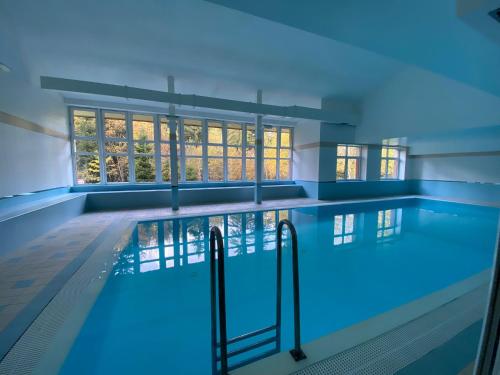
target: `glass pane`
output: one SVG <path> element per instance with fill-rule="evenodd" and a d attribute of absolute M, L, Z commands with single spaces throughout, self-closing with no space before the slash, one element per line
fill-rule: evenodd
<path fill-rule="evenodd" d="M 186 181 L 200 181 L 204 178 L 203 177 L 202 169 L 203 171 L 202 163 L 202 159 L 200 158 L 186 158 L 186 163 L 185 161 L 186 169 Z"/>
<path fill-rule="evenodd" d="M 99 157 L 96 155 L 77 155 L 76 159 L 77 179 L 77 184 L 91 184 L 100 182 L 100 174 Z"/>
<path fill-rule="evenodd" d="M 382 147 L 381 152 L 381 156 L 382 158 L 387 157 L 387 149 L 386 147 Z"/>
<path fill-rule="evenodd" d="M 129 178 L 128 173 L 129 169 L 128 168 L 128 157 L 124 156 L 107 156 L 105 160 L 106 162 L 106 168 L 107 182 L 128 182 Z"/>
<path fill-rule="evenodd" d="M 161 158 L 162 172 L 162 181 L 163 181 L 167 182 L 171 180 L 170 157 L 163 157 Z"/>
<path fill-rule="evenodd" d="M 224 179 L 223 164 L 223 159 L 208 159 L 208 177 L 210 181 L 223 181 Z"/>
<path fill-rule="evenodd" d="M 161 155 L 169 155 L 170 153 L 170 145 L 166 143 L 161 143 L 160 145 Z"/>
<path fill-rule="evenodd" d="M 281 131 L 281 146 L 284 147 L 291 147 L 291 140 L 290 133 L 291 133 L 290 129 L 284 128 L 282 128 Z"/>
<path fill-rule="evenodd" d="M 112 138 L 127 138 L 127 131 L 126 126 L 125 115 L 124 113 L 104 112 L 104 127 L 105 137 Z"/>
<path fill-rule="evenodd" d="M 222 144 L 223 142 L 222 124 L 215 122 L 208 122 L 208 142 L 211 143 Z"/>
<path fill-rule="evenodd" d="M 228 180 L 236 181 L 237 180 L 241 180 L 242 178 L 242 160 L 240 159 L 228 159 Z"/>
<path fill-rule="evenodd" d="M 230 124 L 228 125 L 227 134 L 227 144 L 230 145 L 240 146 L 242 143 L 242 132 L 241 125 L 237 124 Z"/>
<path fill-rule="evenodd" d="M 334 235 L 341 235 L 343 232 L 343 215 L 336 215 L 334 218 Z"/>
<path fill-rule="evenodd" d="M 347 172 L 347 179 L 357 179 L 358 177 L 358 159 L 348 159 Z"/>
<path fill-rule="evenodd" d="M 264 146 L 267 147 L 276 147 L 277 145 L 277 130 L 276 128 L 273 128 L 269 129 L 264 129 Z"/>
<path fill-rule="evenodd" d="M 153 154 L 154 152 L 154 143 L 153 143 L 143 140 L 144 141 L 136 142 L 134 145 L 134 149 L 136 154 Z"/>
<path fill-rule="evenodd" d="M 242 155 L 242 149 L 239 147 L 228 147 L 227 150 L 228 156 L 233 157 L 241 157 Z"/>
<path fill-rule="evenodd" d="M 74 134 L 77 136 L 96 136 L 97 132 L 96 125 L 96 115 L 94 111 L 74 110 L 73 113 L 73 118 Z"/>
<path fill-rule="evenodd" d="M 246 129 L 246 133 L 247 143 L 248 146 L 255 145 L 255 141 L 256 137 L 255 132 L 255 126 L 247 125 Z"/>
<path fill-rule="evenodd" d="M 185 119 L 184 122 L 184 138 L 185 142 L 192 143 L 202 143 L 202 122 L 199 120 Z"/>
<path fill-rule="evenodd" d="M 281 180 L 285 180 L 290 179 L 290 161 L 288 160 L 280 160 L 280 176 L 279 176 Z"/>
<path fill-rule="evenodd" d="M 186 145 L 185 148 L 185 154 L 188 156 L 202 156 L 202 147 L 201 145 L 197 146 L 191 145 Z"/>
<path fill-rule="evenodd" d="M 105 151 L 108 153 L 127 153 L 128 151 L 127 142 L 105 142 Z"/>
<path fill-rule="evenodd" d="M 75 143 L 75 148 L 77 152 L 93 152 L 97 153 L 98 151 L 98 144 L 96 140 L 76 140 Z"/>
<path fill-rule="evenodd" d="M 381 161 L 381 165 L 380 176 L 382 177 L 386 177 L 386 165 L 387 159 L 382 159 Z"/>
<path fill-rule="evenodd" d="M 247 147 L 246 152 L 246 157 L 255 157 L 255 147 Z"/>
<path fill-rule="evenodd" d="M 399 151 L 398 149 L 390 148 L 388 150 L 388 156 L 391 157 L 398 158 L 399 156 Z"/>
<path fill-rule="evenodd" d="M 338 145 L 337 148 L 337 156 L 345 156 L 346 154 L 346 146 L 342 145 Z"/>
<path fill-rule="evenodd" d="M 274 159 L 265 159 L 264 162 L 264 179 L 267 180 L 272 180 L 276 179 L 276 160 Z"/>
<path fill-rule="evenodd" d="M 154 128 L 153 117 L 149 115 L 133 115 L 133 139 L 136 140 L 143 141 L 147 140 L 150 141 L 154 141 Z"/>
<path fill-rule="evenodd" d="M 387 160 L 387 177 L 390 178 L 398 178 L 398 161 L 396 160 Z"/>
<path fill-rule="evenodd" d="M 336 174 L 336 178 L 339 180 L 345 179 L 345 159 L 343 158 L 339 158 L 337 159 Z"/>
<path fill-rule="evenodd" d="M 349 146 L 348 149 L 348 156 L 360 156 L 360 148 L 356 146 Z"/>
<path fill-rule="evenodd" d="M 135 177 L 137 182 L 155 182 L 155 161 L 154 157 L 146 156 L 135 157 Z"/>
<path fill-rule="evenodd" d="M 208 156 L 223 156 L 223 146 L 208 146 Z"/>
<path fill-rule="evenodd" d="M 277 156 L 277 150 L 274 148 L 264 148 L 264 157 L 269 158 L 276 158 Z"/>
<path fill-rule="evenodd" d="M 284 158 L 285 159 L 290 158 L 290 149 L 280 149 L 280 158 Z"/>
<path fill-rule="evenodd" d="M 255 180 L 255 159 L 247 159 L 246 162 L 246 179 L 249 180 Z"/>

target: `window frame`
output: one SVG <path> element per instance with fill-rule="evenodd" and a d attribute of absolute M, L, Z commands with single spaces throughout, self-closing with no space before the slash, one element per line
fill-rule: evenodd
<path fill-rule="evenodd" d="M 380 160 L 380 180 L 400 180 L 400 169 L 402 160 L 401 157 L 401 148 L 398 146 L 394 146 L 382 145 L 380 152 L 381 159 Z M 390 160 L 396 161 L 397 165 L 396 172 L 396 176 L 394 177 L 388 176 L 389 162 Z M 397 157 L 389 156 L 389 155 L 389 150 L 397 150 Z M 386 170 L 382 171 L 382 163 L 385 159 L 385 169 Z M 383 152 L 384 148 L 386 151 L 386 156 L 383 156 Z"/>
<path fill-rule="evenodd" d="M 169 180 L 163 180 L 163 161 L 170 158 L 171 149 L 168 154 L 162 153 L 162 145 L 169 145 L 169 141 L 161 138 L 162 120 L 168 127 L 169 115 L 165 113 L 152 113 L 119 109 L 97 108 L 78 106 L 68 106 L 69 114 L 71 149 L 73 172 L 73 185 L 78 186 L 90 186 L 138 184 L 142 185 L 155 184 L 171 185 L 171 170 Z M 248 143 L 249 133 L 256 128 L 255 124 L 237 120 L 224 120 L 198 117 L 194 116 L 177 116 L 177 126 L 179 179 L 180 183 L 189 185 L 206 184 L 216 185 L 221 184 L 237 185 L 255 182 L 255 178 L 248 178 L 247 163 L 256 161 L 256 151 L 257 145 Z M 264 179 L 265 182 L 293 181 L 293 148 L 294 130 L 293 126 L 272 125 L 264 124 L 266 128 L 270 127 L 276 129 L 276 158 L 263 158 L 262 162 L 267 159 L 272 159 L 276 164 L 276 175 L 274 179 Z M 99 182 L 93 183 L 78 183 L 77 175 L 77 157 L 83 153 L 76 151 L 76 140 L 86 140 L 96 140 L 98 148 L 97 153 L 91 153 L 99 159 Z M 145 143 L 153 145 L 152 153 L 138 155 L 135 151 L 135 141 L 133 133 L 134 116 L 152 116 L 154 139 Z M 106 156 L 116 155 L 128 158 L 128 181 L 108 181 L 106 166 Z M 75 135 L 74 115 L 75 111 L 87 111 L 95 113 L 96 133 L 95 137 L 83 137 Z M 105 137 L 104 119 L 105 113 L 116 113 L 125 114 L 126 138 Z M 154 162 L 155 178 L 151 181 L 137 181 L 135 160 L 139 156 L 152 157 Z M 185 142 L 185 120 L 201 121 L 202 136 L 201 143 Z M 201 160 L 202 169 L 202 176 L 200 180 L 186 181 L 186 161 L 191 158 L 197 158 Z M 221 158 L 223 162 L 223 180 L 209 180 L 208 161 L 213 158 Z M 216 122 L 222 125 L 223 143 L 217 145 L 208 142 L 208 122 Z M 228 131 L 234 125 L 241 127 L 241 145 L 229 145 L 228 140 Z M 229 166 L 231 160 L 241 160 L 241 179 L 229 179 Z M 127 152 L 115 153 L 106 151 L 106 141 L 127 143 Z M 201 146 L 202 152 L 200 156 L 186 156 L 186 147 L 191 145 Z M 223 146 L 223 156 L 208 156 L 208 146 Z M 281 147 L 281 136 L 283 128 L 288 130 L 290 138 L 290 146 Z M 288 161 L 288 175 L 282 178 L 280 169 L 281 161 Z M 241 147 L 241 156 L 229 156 L 230 147 Z M 281 157 L 282 150 L 288 150 L 288 157 Z"/>
<path fill-rule="evenodd" d="M 337 151 L 335 169 L 336 167 L 335 174 L 336 181 L 346 182 L 353 181 L 361 181 L 361 172 L 362 166 L 361 168 L 362 156 L 362 145 L 354 144 L 337 144 Z M 349 160 L 357 160 L 356 178 L 348 178 L 348 164 Z M 338 177 L 338 160 L 343 159 L 345 164 L 344 165 L 343 179 Z M 358 156 L 349 156 L 349 148 L 358 148 Z M 345 147 L 345 155 L 338 155 L 339 146 L 341 147 Z"/>

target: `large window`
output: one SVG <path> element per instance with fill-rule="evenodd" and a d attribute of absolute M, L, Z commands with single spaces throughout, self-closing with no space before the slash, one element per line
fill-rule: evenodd
<path fill-rule="evenodd" d="M 167 183 L 171 181 L 171 158 L 169 120 L 166 115 L 143 114 L 118 111 L 74 108 L 72 112 L 72 128 L 76 184 L 115 183 Z M 242 182 L 255 180 L 256 154 L 256 140 L 255 125 L 251 124 L 192 118 L 176 118 L 177 147 L 179 182 L 184 183 L 215 182 Z M 264 130 L 263 170 L 265 180 L 291 180 L 292 174 L 293 128 L 265 125 Z"/>
<path fill-rule="evenodd" d="M 398 147 L 383 146 L 381 150 L 381 162 L 380 177 L 383 179 L 398 179 L 399 177 L 400 155 L 400 151 Z"/>
<path fill-rule="evenodd" d="M 355 145 L 338 144 L 337 147 L 336 178 L 338 180 L 360 180 L 361 146 Z"/>

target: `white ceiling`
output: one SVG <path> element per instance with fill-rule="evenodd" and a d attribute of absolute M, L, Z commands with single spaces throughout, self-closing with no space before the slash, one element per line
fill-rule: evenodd
<path fill-rule="evenodd" d="M 0 50 L 0 60 L 12 65 L 13 70 L 26 71 L 32 84 L 39 85 L 39 76 L 44 75 L 134 86 L 151 89 L 166 90 L 166 75 L 176 76 L 176 90 L 183 93 L 205 95 L 242 100 L 255 100 L 255 93 L 258 88 L 264 89 L 264 103 L 320 107 L 320 97 L 336 96 L 348 99 L 359 99 L 370 92 L 403 67 L 400 63 L 367 51 L 317 35 L 200 0 L 151 0 L 135 1 L 113 0 L 100 1 L 96 0 L 75 1 L 61 0 L 0 0 L 0 13 L 9 24 L 20 52 L 20 59 L 9 59 L 9 54 Z"/>

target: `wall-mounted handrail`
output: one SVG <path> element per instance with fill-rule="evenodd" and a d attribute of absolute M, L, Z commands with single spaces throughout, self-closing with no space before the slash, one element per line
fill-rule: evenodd
<path fill-rule="evenodd" d="M 290 352 L 295 361 L 299 361 L 306 358 L 306 356 L 301 347 L 300 328 L 300 307 L 299 284 L 298 250 L 297 232 L 294 226 L 288 219 L 283 219 L 278 223 L 277 230 L 277 278 L 276 313 L 277 311 L 276 321 L 278 341 L 278 348 L 281 344 L 281 307 L 282 273 L 282 237 L 283 227 L 286 225 L 290 231 L 292 243 L 292 260 L 293 282 L 294 321 L 294 348 Z"/>

